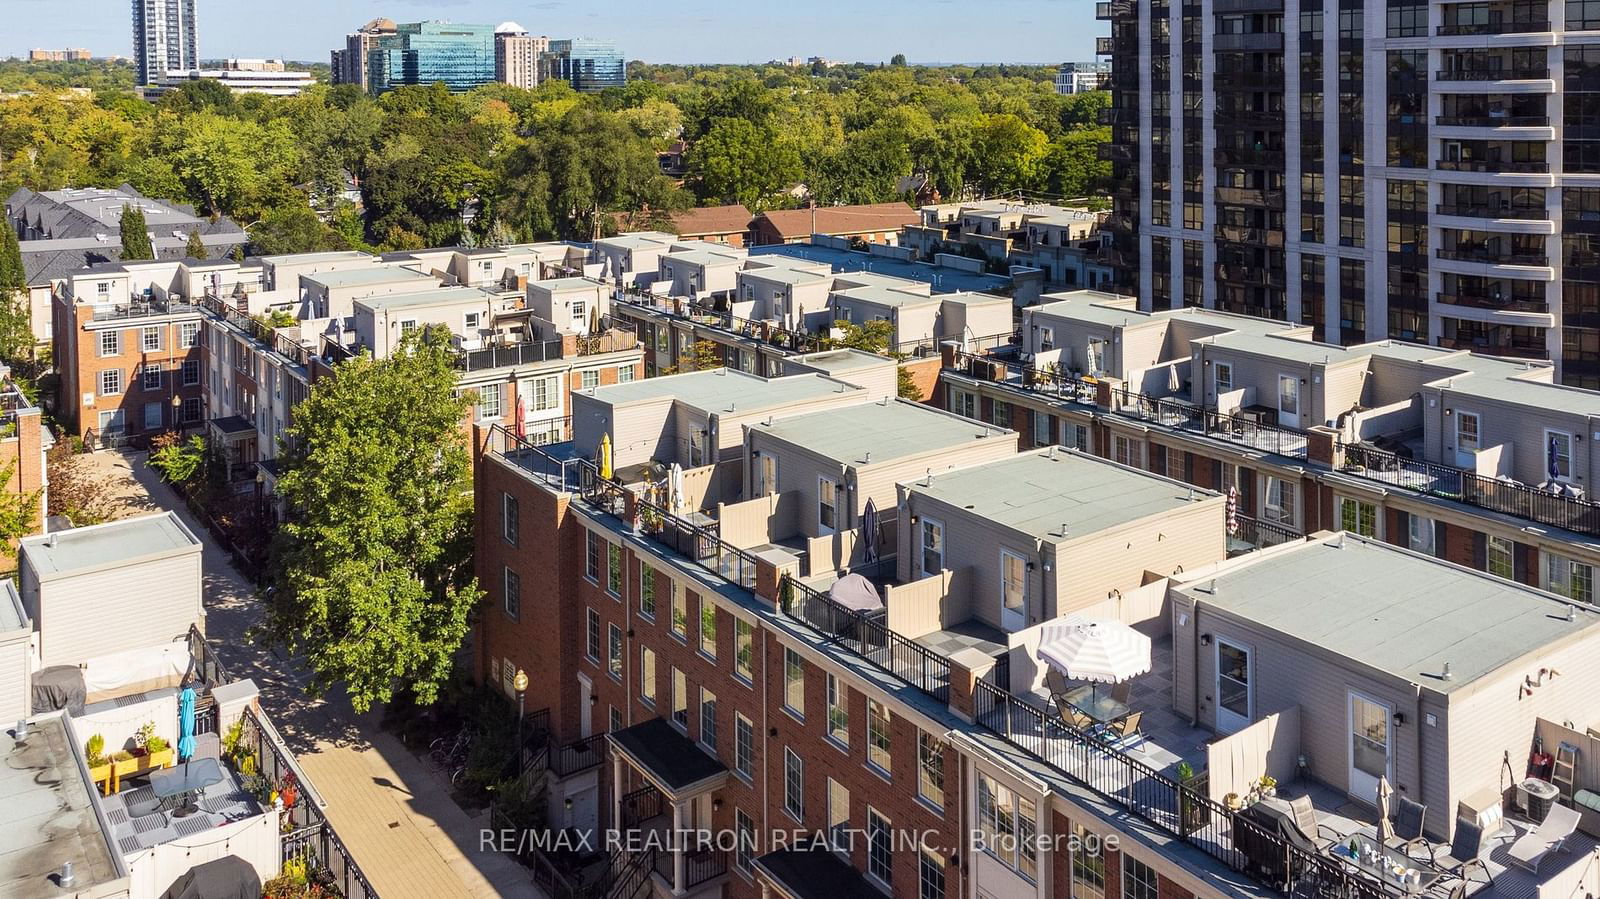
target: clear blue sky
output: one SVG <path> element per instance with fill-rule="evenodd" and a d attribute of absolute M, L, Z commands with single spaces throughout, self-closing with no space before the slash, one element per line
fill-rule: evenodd
<path fill-rule="evenodd" d="M 630 59 L 672 62 L 759 62 L 793 56 L 819 55 L 851 61 L 884 61 L 901 51 L 913 62 L 1012 62 L 1045 63 L 1093 59 L 1093 35 L 1109 33 L 1106 24 L 1093 20 L 1093 0 L 723 0 L 380 0 L 197 0 L 202 57 L 273 57 L 327 62 L 329 49 L 342 45 L 343 35 L 372 18 L 383 15 L 401 22 L 433 18 L 494 24 L 513 19 L 531 31 L 557 37 L 588 36 L 615 39 Z M 0 56 L 23 56 L 31 47 L 86 47 L 98 55 L 131 55 L 131 5 L 129 0 L 0 0 Z"/>

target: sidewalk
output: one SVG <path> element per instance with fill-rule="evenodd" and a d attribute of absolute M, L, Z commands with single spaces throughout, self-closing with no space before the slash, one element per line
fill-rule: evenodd
<path fill-rule="evenodd" d="M 253 679 L 261 691 L 261 702 L 327 805 L 327 817 L 380 896 L 386 899 L 413 897 L 542 897 L 521 866 L 508 856 L 478 851 L 480 828 L 487 827 L 486 814 L 472 819 L 449 798 L 448 790 L 414 755 L 378 726 L 378 712 L 358 716 L 341 695 L 313 701 L 303 693 L 304 673 L 280 655 L 249 643 L 244 635 L 259 613 L 252 589 L 175 494 L 144 465 L 143 454 L 100 451 L 90 455 L 97 467 L 116 480 L 123 517 L 163 510 L 173 510 L 205 544 L 203 558 L 208 636 L 233 677 Z"/>

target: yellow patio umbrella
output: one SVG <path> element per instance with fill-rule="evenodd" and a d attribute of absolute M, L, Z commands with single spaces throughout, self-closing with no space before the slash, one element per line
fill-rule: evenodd
<path fill-rule="evenodd" d="M 599 470 L 599 475 L 602 480 L 611 480 L 614 474 L 613 467 L 613 454 L 611 441 L 608 433 L 604 433 L 600 443 L 597 462 Z"/>

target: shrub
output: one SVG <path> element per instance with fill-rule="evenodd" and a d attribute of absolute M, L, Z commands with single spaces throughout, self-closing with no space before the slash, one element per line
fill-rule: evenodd
<path fill-rule="evenodd" d="M 97 733 L 93 735 L 86 741 L 85 750 L 88 767 L 94 768 L 106 764 L 107 760 L 104 755 L 105 742 L 103 736 Z"/>
<path fill-rule="evenodd" d="M 146 743 L 146 749 L 147 753 L 152 754 L 163 752 L 169 748 L 169 744 L 163 737 L 157 736 L 151 736 Z"/>

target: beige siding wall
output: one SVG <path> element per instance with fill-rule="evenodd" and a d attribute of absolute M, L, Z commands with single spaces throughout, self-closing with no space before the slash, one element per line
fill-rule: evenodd
<path fill-rule="evenodd" d="M 948 311 L 960 306 L 960 313 L 954 320 L 947 312 L 945 324 L 940 328 L 942 335 L 951 337 L 964 336 L 982 337 L 1012 333 L 1014 327 L 1013 304 L 1008 300 L 1002 303 L 969 304 L 945 303 Z"/>
<path fill-rule="evenodd" d="M 89 658 L 138 647 L 167 643 L 184 636 L 191 624 L 203 627 L 201 596 L 201 554 L 197 546 L 193 551 L 178 556 L 49 580 L 41 585 L 40 598 L 42 609 L 37 618 L 41 639 L 41 666 L 78 664 Z"/>
<path fill-rule="evenodd" d="M 1300 425 L 1317 424 L 1320 420 L 1307 420 L 1318 411 L 1313 407 L 1309 365 L 1301 362 L 1262 359 L 1249 355 L 1210 347 L 1205 354 L 1206 359 L 1212 361 L 1212 366 L 1202 366 L 1202 375 L 1195 380 L 1203 382 L 1205 405 L 1216 404 L 1214 373 L 1216 363 L 1229 363 L 1233 365 L 1233 384 L 1235 390 L 1247 387 L 1255 387 L 1254 403 L 1274 409 L 1278 408 L 1278 379 L 1280 375 L 1294 377 L 1305 381 L 1300 388 Z"/>
<path fill-rule="evenodd" d="M 1365 382 L 1370 380 L 1367 376 L 1367 359 L 1359 358 L 1326 367 L 1321 374 L 1323 382 L 1319 391 L 1313 380 L 1312 391 L 1318 400 L 1318 420 L 1310 422 L 1302 422 L 1302 428 L 1325 423 L 1361 403 Z"/>
<path fill-rule="evenodd" d="M 1216 495 L 1176 511 L 1111 530 L 1099 532 L 1060 546 L 1054 572 L 1056 603 L 1049 615 L 1065 615 L 1104 601 L 1112 590 L 1129 592 L 1141 586 L 1146 570 L 1166 577 L 1179 570 L 1188 571 L 1226 559 L 1226 499 Z"/>
<path fill-rule="evenodd" d="M 1600 471 L 1595 464 L 1592 433 L 1600 432 L 1600 421 L 1556 407 L 1540 408 L 1511 404 L 1472 396 L 1469 390 L 1448 390 L 1437 387 L 1424 388 L 1423 414 L 1426 459 L 1456 465 L 1456 415 L 1464 411 L 1478 413 L 1480 422 L 1480 443 L 1484 447 L 1508 444 L 1513 446 L 1511 476 L 1525 483 L 1536 484 L 1546 480 L 1547 457 L 1546 428 L 1575 435 L 1571 445 L 1572 473 L 1584 477 L 1577 483 L 1591 493 Z M 1452 410 L 1452 415 L 1444 415 L 1444 409 Z M 1461 384 L 1471 385 L 1469 378 Z"/>
<path fill-rule="evenodd" d="M 1126 377 L 1127 372 L 1141 370 L 1153 367 L 1166 358 L 1173 358 L 1165 353 L 1167 328 L 1164 322 L 1160 321 L 1121 328 L 1120 349 L 1122 368 L 1116 373 L 1121 377 Z M 1186 349 L 1177 358 L 1187 355 Z"/>
<path fill-rule="evenodd" d="M 14 722 L 31 714 L 29 631 L 20 631 L 0 643 L 0 721 Z"/>

